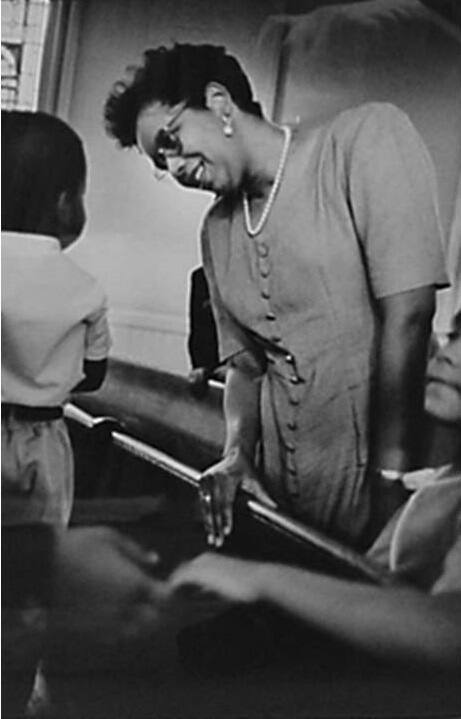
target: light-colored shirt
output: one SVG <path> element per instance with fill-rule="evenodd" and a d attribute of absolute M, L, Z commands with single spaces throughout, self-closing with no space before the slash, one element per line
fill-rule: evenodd
<path fill-rule="evenodd" d="M 31 234 L 4 232 L 2 236 L 2 402 L 22 404 L 35 407 L 60 405 L 67 400 L 70 392 L 84 376 L 83 369 L 84 360 L 100 361 L 106 358 L 110 347 L 110 335 L 108 326 L 106 298 L 103 290 L 92 276 L 79 267 L 63 252 L 57 239 L 51 237 Z"/>
<path fill-rule="evenodd" d="M 263 483 L 281 508 L 347 541 L 359 536 L 369 517 L 365 476 L 368 454 L 370 388 L 373 381 L 379 328 L 376 312 L 376 299 L 425 286 L 443 286 L 447 283 L 433 169 L 426 147 L 405 114 L 389 104 L 371 103 L 344 112 L 329 122 L 314 128 L 301 125 L 295 128 L 280 188 L 263 230 L 253 239 L 245 231 L 241 199 L 220 198 L 212 207 L 204 224 L 202 239 L 203 261 L 217 323 L 221 358 L 246 347 L 247 352 L 234 361 L 262 376 L 260 405 Z"/>
<path fill-rule="evenodd" d="M 448 467 L 437 473 L 431 473 L 429 481 L 412 495 L 402 510 L 393 517 L 368 552 L 368 556 L 405 579 L 425 590 L 434 593 L 456 591 L 461 592 L 461 471 Z"/>

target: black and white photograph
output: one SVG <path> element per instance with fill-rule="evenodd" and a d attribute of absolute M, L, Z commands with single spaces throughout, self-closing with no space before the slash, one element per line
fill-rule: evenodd
<path fill-rule="evenodd" d="M 2 361 L 1 466 L 1 718 L 6 719 L 461 719 L 461 0 L 1 0 L 1 357 Z"/>

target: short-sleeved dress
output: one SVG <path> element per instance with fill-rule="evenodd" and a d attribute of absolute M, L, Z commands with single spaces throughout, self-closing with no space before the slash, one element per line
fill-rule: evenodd
<path fill-rule="evenodd" d="M 258 382 L 262 377 L 260 406 L 261 474 L 265 487 L 284 510 L 349 542 L 359 538 L 368 520 L 369 504 L 366 476 L 370 390 L 374 376 L 377 334 L 376 299 L 427 285 L 445 286 L 446 276 L 433 170 L 427 150 L 405 114 L 390 104 L 372 103 L 343 112 L 327 124 L 315 128 L 295 127 L 282 183 L 264 229 L 252 239 L 245 230 L 241 200 L 218 199 L 205 219 L 202 235 L 202 254 L 218 328 L 221 358 L 246 348 L 235 362 L 251 367 Z"/>

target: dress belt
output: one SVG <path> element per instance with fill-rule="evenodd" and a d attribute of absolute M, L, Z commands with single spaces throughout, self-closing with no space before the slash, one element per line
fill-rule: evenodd
<path fill-rule="evenodd" d="M 35 407 L 18 404 L 8 403 L 1 403 L 2 417 L 13 417 L 19 420 L 28 421 L 50 421 L 62 418 L 63 414 L 63 409 L 61 406 Z"/>

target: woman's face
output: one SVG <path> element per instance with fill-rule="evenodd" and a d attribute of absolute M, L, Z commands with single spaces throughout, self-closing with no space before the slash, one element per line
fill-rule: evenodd
<path fill-rule="evenodd" d="M 228 138 L 224 135 L 222 124 L 212 111 L 206 110 L 196 110 L 179 105 L 172 108 L 158 103 L 153 103 L 140 112 L 137 123 L 137 144 L 142 153 L 147 155 L 159 170 L 167 170 L 182 186 L 210 191 L 219 194 L 226 194 L 238 188 L 243 176 L 243 161 L 241 149 L 234 137 Z"/>
<path fill-rule="evenodd" d="M 426 380 L 426 388 L 425 405 L 426 411 L 440 420 L 453 423 L 461 424 L 461 330 L 452 335 L 447 345 L 439 349 L 428 365 Z"/>

